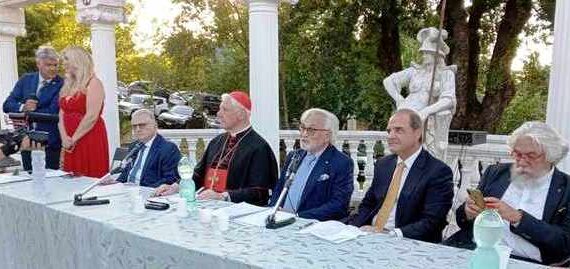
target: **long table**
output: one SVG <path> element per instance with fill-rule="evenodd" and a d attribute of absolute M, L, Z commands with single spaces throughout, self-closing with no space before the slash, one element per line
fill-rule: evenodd
<path fill-rule="evenodd" d="M 419 268 L 467 268 L 471 251 L 459 249 L 408 239 L 399 239 L 380 234 L 368 235 L 340 244 L 331 243 L 306 234 L 296 232 L 310 220 L 300 219 L 292 225 L 276 230 L 247 226 L 231 222 L 228 231 L 221 231 L 210 224 L 201 224 L 196 213 L 182 219 L 175 214 L 176 206 L 166 211 L 146 211 L 137 214 L 133 209 L 132 192 L 134 188 L 144 192 L 149 189 L 119 184 L 95 188 L 94 193 L 112 200 L 109 205 L 79 207 L 72 204 L 72 196 L 93 182 L 89 178 L 57 178 L 36 182 L 32 181 L 4 184 L 0 184 L 0 268 L 209 268 Z M 508 268 L 546 268 L 542 266 L 510 259 Z M 198 204 L 200 208 L 220 208 L 229 204 L 219 201 L 205 201 Z"/>

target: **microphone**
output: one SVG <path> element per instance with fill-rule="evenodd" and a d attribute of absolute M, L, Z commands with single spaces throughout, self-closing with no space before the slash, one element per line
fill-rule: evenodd
<path fill-rule="evenodd" d="M 121 161 L 120 165 L 109 172 L 110 175 L 112 175 L 120 173 L 125 169 L 127 165 L 133 162 L 141 148 L 144 146 L 144 142 L 137 141 L 127 155 Z"/>
<path fill-rule="evenodd" d="M 79 193 L 74 195 L 74 198 L 73 205 L 78 206 L 99 205 L 105 204 L 109 204 L 111 200 L 107 199 L 103 199 L 99 200 L 98 201 L 97 196 L 88 197 L 84 198 L 83 196 L 86 194 L 100 183 L 100 180 L 97 180 L 82 191 Z"/>
<path fill-rule="evenodd" d="M 144 146 L 144 143 L 137 141 L 130 151 L 122 161 L 120 166 L 112 170 L 100 179 L 96 181 L 79 193 L 74 195 L 74 200 L 73 204 L 77 206 L 81 206 L 96 205 L 106 204 L 110 203 L 109 199 L 104 199 L 98 200 L 96 196 L 90 197 L 83 197 L 95 187 L 100 184 L 101 180 L 109 176 L 122 172 L 130 162 L 132 162 L 135 157 L 138 153 L 140 149 Z"/>
<path fill-rule="evenodd" d="M 294 179 L 302 159 L 300 153 L 296 152 L 292 159 L 287 171 L 286 176 L 286 180 L 283 188 L 276 203 L 272 209 L 270 214 L 267 216 L 266 223 L 266 228 L 271 229 L 275 229 L 286 226 L 295 222 L 295 218 L 293 217 L 280 221 L 276 221 L 275 217 L 280 206 L 288 192 L 289 189 Z"/>

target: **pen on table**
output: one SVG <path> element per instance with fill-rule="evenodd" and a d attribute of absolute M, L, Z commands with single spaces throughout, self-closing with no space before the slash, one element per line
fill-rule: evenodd
<path fill-rule="evenodd" d="M 200 194 L 203 190 L 204 192 L 205 187 L 202 187 L 197 190 L 199 191 L 196 191 L 196 194 Z"/>
<path fill-rule="evenodd" d="M 300 230 L 307 228 L 312 225 L 318 222 L 311 222 L 306 224 L 305 224 L 299 227 L 299 231 Z"/>

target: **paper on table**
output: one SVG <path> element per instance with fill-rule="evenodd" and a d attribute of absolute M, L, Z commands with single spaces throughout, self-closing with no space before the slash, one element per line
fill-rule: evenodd
<path fill-rule="evenodd" d="M 335 243 L 340 243 L 344 242 L 348 240 L 354 239 L 361 235 L 366 235 L 367 233 L 359 230 L 359 228 L 350 225 L 346 225 L 340 222 L 336 221 L 325 221 L 323 222 L 319 222 L 309 226 L 306 228 L 298 232 L 301 233 L 308 233 L 318 237 L 325 240 Z"/>
<path fill-rule="evenodd" d="M 27 174 L 17 175 L 5 174 L 1 174 L 0 177 L 0 184 L 5 184 L 10 183 L 27 181 L 31 180 L 31 177 Z"/>
<path fill-rule="evenodd" d="M 61 177 L 62 176 L 68 175 L 71 173 L 60 170 L 58 170 L 46 169 L 46 173 L 45 178 Z"/>
<path fill-rule="evenodd" d="M 267 210 L 267 208 L 263 207 L 261 207 L 249 204 L 245 202 L 240 202 L 242 203 L 235 203 L 230 206 L 222 208 L 215 210 L 212 214 L 216 216 L 223 214 L 229 216 L 230 220 L 242 217 L 253 214 L 259 212 Z"/>
<path fill-rule="evenodd" d="M 239 218 L 235 219 L 236 222 L 242 224 L 256 226 L 261 227 L 265 227 L 266 223 L 267 216 L 269 215 L 272 209 L 265 209 L 265 210 Z M 291 217 L 295 217 L 296 216 L 288 212 L 278 211 L 275 218 L 277 222 L 287 219 Z"/>

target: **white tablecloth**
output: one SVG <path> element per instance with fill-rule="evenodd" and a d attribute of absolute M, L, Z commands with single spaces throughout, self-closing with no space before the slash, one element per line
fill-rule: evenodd
<path fill-rule="evenodd" d="M 88 179 L 57 179 L 47 180 L 43 183 L 31 182 L 12 183 L 0 185 L 0 268 L 201 268 L 205 269 L 224 268 L 422 268 L 467 268 L 471 251 L 406 239 L 399 239 L 379 234 L 366 236 L 340 244 L 331 243 L 306 234 L 295 233 L 309 220 L 300 219 L 294 224 L 276 231 L 230 223 L 229 230 L 222 232 L 210 225 L 200 224 L 197 213 L 185 218 L 176 217 L 176 205 L 167 211 L 146 211 L 137 215 L 132 209 L 131 189 L 140 187 L 119 184 L 95 189 L 96 193 L 112 200 L 108 205 L 81 207 L 72 205 L 72 196 L 93 182 Z M 509 268 L 545 268 L 537 265 L 510 259 Z M 228 205 L 223 202 L 200 202 L 199 207 L 218 208 Z"/>

